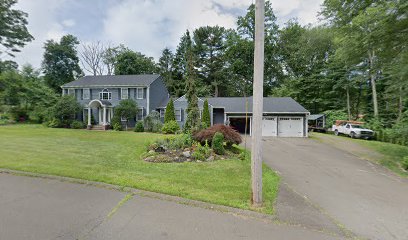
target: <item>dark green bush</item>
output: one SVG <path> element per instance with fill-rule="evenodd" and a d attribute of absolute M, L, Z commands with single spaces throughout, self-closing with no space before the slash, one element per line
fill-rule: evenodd
<path fill-rule="evenodd" d="M 167 123 L 171 121 L 175 121 L 175 112 L 173 100 L 171 97 L 166 107 L 166 110 L 164 118 L 164 123 Z"/>
<path fill-rule="evenodd" d="M 120 116 L 116 114 L 117 115 L 114 115 L 111 121 L 111 125 L 113 130 L 117 131 L 121 131 L 122 129 L 122 125 Z"/>
<path fill-rule="evenodd" d="M 213 137 L 212 142 L 212 148 L 216 154 L 221 155 L 225 154 L 224 143 L 224 137 L 222 133 L 218 132 L 216 132 Z"/>
<path fill-rule="evenodd" d="M 48 113 L 49 114 L 48 119 L 58 119 L 62 122 L 62 127 L 69 127 L 71 123 L 75 120 L 75 115 L 82 110 L 82 107 L 73 96 L 69 95 L 64 95 L 58 99 L 57 103 L 52 107 Z"/>
<path fill-rule="evenodd" d="M 143 122 L 139 121 L 138 121 L 135 126 L 135 127 L 134 131 L 137 132 L 144 132 L 144 127 Z"/>
<path fill-rule="evenodd" d="M 171 120 L 171 121 L 166 122 L 163 126 L 161 130 L 162 130 L 163 133 L 168 134 L 173 134 L 180 130 L 180 128 L 178 124 L 175 120 Z"/>
<path fill-rule="evenodd" d="M 156 111 L 152 111 L 144 120 L 144 126 L 146 131 L 151 132 L 157 132 L 161 131 L 163 125 L 161 121 L 160 120 L 160 114 Z"/>
<path fill-rule="evenodd" d="M 47 126 L 51 128 L 58 128 L 63 127 L 63 123 L 58 119 L 55 118 L 51 119 L 51 120 L 47 122 Z"/>
<path fill-rule="evenodd" d="M 85 128 L 85 124 L 81 121 L 74 120 L 70 125 L 71 128 L 74 129 L 81 129 Z"/>

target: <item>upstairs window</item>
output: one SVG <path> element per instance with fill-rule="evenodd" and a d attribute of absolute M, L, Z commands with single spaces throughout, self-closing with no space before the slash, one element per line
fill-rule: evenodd
<path fill-rule="evenodd" d="M 100 100 L 111 100 L 112 98 L 112 93 L 107 90 L 108 89 L 103 89 L 103 91 L 99 93 Z"/>
<path fill-rule="evenodd" d="M 83 91 L 83 99 L 85 100 L 90 99 L 90 89 L 88 88 L 84 88 Z"/>
<path fill-rule="evenodd" d="M 139 99 L 144 99 L 144 88 L 136 88 L 136 98 Z"/>
<path fill-rule="evenodd" d="M 176 121 L 179 121 L 180 123 L 181 119 L 181 115 L 182 117 L 181 112 L 181 108 L 177 109 L 175 109 L 175 117 Z"/>
<path fill-rule="evenodd" d="M 121 99 L 128 99 L 128 88 L 121 88 Z"/>
<path fill-rule="evenodd" d="M 136 118 L 137 121 L 143 120 L 144 116 L 144 108 L 142 107 L 143 108 L 139 108 L 138 111 Z"/>

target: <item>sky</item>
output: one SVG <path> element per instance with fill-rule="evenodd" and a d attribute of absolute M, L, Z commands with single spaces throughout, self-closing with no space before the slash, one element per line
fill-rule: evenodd
<path fill-rule="evenodd" d="M 131 49 L 153 57 L 158 60 L 163 49 L 167 47 L 173 50 L 177 47 L 180 38 L 187 29 L 192 30 L 198 27 L 219 25 L 228 28 L 235 28 L 237 17 L 245 14 L 248 7 L 255 0 L 19 0 L 14 8 L 22 10 L 28 14 L 28 30 L 34 36 L 35 40 L 27 44 L 14 59 L 20 66 L 28 62 L 36 68 L 41 66 L 44 42 L 50 39 L 58 41 L 64 34 L 73 34 L 84 44 L 99 41 L 105 44 L 116 45 L 123 44 Z M 301 24 L 316 24 L 318 20 L 317 15 L 323 0 L 270 0 L 279 25 L 283 26 L 285 22 L 292 18 L 297 18 Z M 79 51 L 82 46 L 78 46 Z"/>

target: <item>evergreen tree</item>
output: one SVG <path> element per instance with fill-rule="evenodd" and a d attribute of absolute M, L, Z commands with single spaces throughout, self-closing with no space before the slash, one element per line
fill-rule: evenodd
<path fill-rule="evenodd" d="M 203 109 L 202 117 L 201 121 L 202 119 L 202 124 L 203 128 L 207 128 L 211 126 L 210 112 L 209 110 L 208 101 L 207 98 L 204 102 Z"/>
<path fill-rule="evenodd" d="M 200 125 L 200 121 L 198 103 L 198 99 L 196 89 L 196 75 L 193 61 L 192 42 L 188 30 L 187 33 L 187 50 L 186 54 L 187 64 L 187 68 L 186 91 L 186 97 L 188 102 L 187 113 L 187 117 L 185 125 L 185 130 L 194 132 L 198 130 Z"/>
<path fill-rule="evenodd" d="M 166 110 L 164 118 L 164 123 L 167 123 L 171 121 L 175 121 L 175 117 L 174 104 L 172 99 L 171 97 L 166 107 Z"/>

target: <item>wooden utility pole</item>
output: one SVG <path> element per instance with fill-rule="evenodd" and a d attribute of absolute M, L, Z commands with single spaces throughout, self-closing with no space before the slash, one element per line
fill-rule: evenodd
<path fill-rule="evenodd" d="M 252 179 L 252 202 L 255 207 L 260 207 L 262 204 L 262 145 L 262 127 L 263 105 L 263 86 L 264 64 L 264 11 L 265 4 L 264 0 L 256 0 L 255 9 L 255 41 L 254 64 L 253 94 L 253 106 L 252 129 L 251 163 Z"/>

